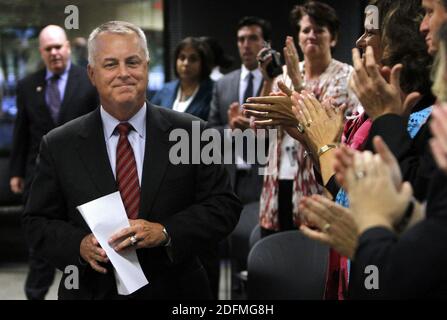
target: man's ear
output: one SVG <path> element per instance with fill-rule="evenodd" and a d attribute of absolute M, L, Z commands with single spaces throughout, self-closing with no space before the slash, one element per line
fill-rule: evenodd
<path fill-rule="evenodd" d="M 67 40 L 66 43 L 67 49 L 70 56 L 71 54 L 71 44 L 69 40 Z"/>
<path fill-rule="evenodd" d="M 96 86 L 94 78 L 94 69 L 89 63 L 87 66 L 87 70 L 89 78 L 92 84 L 92 85 L 96 87 Z"/>

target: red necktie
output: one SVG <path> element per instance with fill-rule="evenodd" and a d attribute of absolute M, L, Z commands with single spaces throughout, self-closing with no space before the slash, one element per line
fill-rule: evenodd
<path fill-rule="evenodd" d="M 128 139 L 128 134 L 134 128 L 128 123 L 121 123 L 116 127 L 120 135 L 116 151 L 116 179 L 123 203 L 129 219 L 136 219 L 138 215 L 140 203 L 140 188 L 136 163 L 133 150 Z"/>

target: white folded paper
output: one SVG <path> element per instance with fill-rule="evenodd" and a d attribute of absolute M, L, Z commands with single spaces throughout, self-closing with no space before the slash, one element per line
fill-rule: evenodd
<path fill-rule="evenodd" d="M 118 190 L 117 192 L 107 195 L 79 206 L 77 208 L 92 231 L 101 246 L 105 251 L 110 261 L 114 267 L 116 280 L 117 284 L 118 294 L 123 295 L 129 295 L 149 283 L 142 270 L 136 254 L 135 250 L 128 250 L 118 253 L 109 245 L 108 240 L 112 235 L 122 229 L 130 226 L 128 220 L 124 206 Z"/>

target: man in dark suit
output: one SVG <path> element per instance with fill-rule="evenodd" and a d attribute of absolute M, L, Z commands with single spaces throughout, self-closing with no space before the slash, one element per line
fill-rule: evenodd
<path fill-rule="evenodd" d="M 74 264 L 79 270 L 79 288 L 73 291 L 65 286 L 66 273 L 62 278 L 59 289 L 59 299 L 119 299 L 112 265 L 108 261 L 106 254 L 77 210 L 77 206 L 119 190 L 131 225 L 111 236 L 110 243 L 115 250 L 136 250 L 140 264 L 150 283 L 127 297 L 135 299 L 165 299 L 169 298 L 202 299 L 210 297 L 209 285 L 203 268 L 196 255 L 211 242 L 217 242 L 230 233 L 237 223 L 241 208 L 240 202 L 231 190 L 229 178 L 222 165 L 188 164 L 174 165 L 169 157 L 170 149 L 174 144 L 169 138 L 172 129 L 184 129 L 191 135 L 191 121 L 200 121 L 197 117 L 150 105 L 146 100 L 149 55 L 145 36 L 141 29 L 129 23 L 114 21 L 103 24 L 93 31 L 89 38 L 89 76 L 99 93 L 101 105 L 99 109 L 52 131 L 43 137 L 36 173 L 23 219 L 23 224 L 37 251 L 62 270 Z"/>
<path fill-rule="evenodd" d="M 211 106 L 208 126 L 218 128 L 224 138 L 227 138 L 228 132 L 224 134 L 224 129 L 239 129 L 244 130 L 249 128 L 250 124 L 250 120 L 242 115 L 241 104 L 245 103 L 248 97 L 257 96 L 260 94 L 263 83 L 262 73 L 258 67 L 257 55 L 264 46 L 266 41 L 270 41 L 270 24 L 265 20 L 255 17 L 246 17 L 241 19 L 238 25 L 237 38 L 237 43 L 242 64 L 241 68 L 234 71 L 226 75 L 215 84 Z M 233 185 L 236 193 L 244 204 L 252 202 L 259 201 L 260 194 L 262 186 L 263 176 L 259 175 L 257 166 L 251 166 L 243 162 L 243 155 L 238 155 L 240 158 L 237 165 L 231 165 L 227 166 L 231 176 Z"/>
<path fill-rule="evenodd" d="M 46 68 L 38 71 L 19 81 L 17 88 L 17 102 L 18 112 L 15 124 L 14 135 L 10 164 L 10 188 L 15 193 L 22 193 L 25 203 L 34 174 L 35 164 L 41 138 L 52 129 L 68 121 L 94 110 L 97 106 L 98 100 L 96 91 L 88 79 L 86 70 L 71 63 L 70 58 L 70 44 L 63 29 L 54 25 L 49 25 L 42 30 L 39 36 L 39 51 Z M 26 294 L 29 299 L 43 299 L 54 278 L 54 268 L 39 257 L 35 256 L 32 248 L 30 248 L 30 269 L 25 287 Z"/>

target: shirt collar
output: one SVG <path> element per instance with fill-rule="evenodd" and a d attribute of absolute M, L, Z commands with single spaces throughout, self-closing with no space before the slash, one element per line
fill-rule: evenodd
<path fill-rule="evenodd" d="M 248 79 L 248 76 L 250 72 L 252 73 L 255 79 L 259 79 L 262 78 L 262 74 L 259 68 L 257 68 L 253 70 L 249 70 L 244 66 L 246 65 L 242 65 L 241 70 L 241 79 L 244 79 L 242 80 Z"/>
<path fill-rule="evenodd" d="M 60 79 L 65 81 L 66 79 L 67 81 L 69 71 L 71 67 L 71 62 L 69 59 L 67 62 L 67 66 L 64 71 L 60 76 Z M 46 71 L 46 75 L 45 80 L 47 81 L 51 78 L 53 77 L 54 73 L 52 72 L 47 68 Z"/>
<path fill-rule="evenodd" d="M 130 120 L 126 121 L 131 124 L 134 129 L 141 138 L 145 138 L 146 124 L 146 115 L 147 107 L 145 102 L 143 106 Z M 118 120 L 111 115 L 104 109 L 101 104 L 100 111 L 101 117 L 106 138 L 109 139 L 113 136 L 116 127 L 121 121 Z"/>

